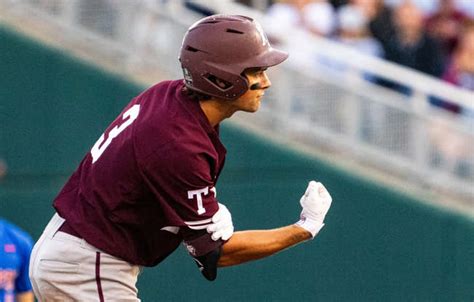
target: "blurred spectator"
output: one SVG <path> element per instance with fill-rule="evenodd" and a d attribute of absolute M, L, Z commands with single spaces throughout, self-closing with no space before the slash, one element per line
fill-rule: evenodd
<path fill-rule="evenodd" d="M 352 47 L 362 53 L 372 56 L 379 57 L 383 57 L 383 50 L 381 44 L 375 39 L 371 35 L 368 29 L 368 19 L 360 7 L 352 4 L 348 4 L 340 7 L 337 11 L 337 33 L 335 40 L 345 45 Z M 365 80 L 371 81 L 375 81 L 374 76 L 366 73 L 362 75 Z M 345 68 L 338 67 L 341 71 Z"/>
<path fill-rule="evenodd" d="M 439 43 L 427 34 L 424 28 L 424 22 L 422 13 L 413 3 L 406 1 L 395 9 L 394 14 L 395 34 L 391 40 L 387 44 L 385 57 L 388 60 L 433 76 L 439 78 L 442 74 L 444 66 Z M 400 89 L 407 92 L 405 88 L 395 87 Z"/>
<path fill-rule="evenodd" d="M 337 21 L 338 27 L 336 40 L 346 45 L 348 45 L 366 54 L 379 57 L 383 57 L 383 52 L 381 44 L 371 36 L 368 27 L 368 19 L 361 7 L 349 4 L 340 7 L 337 12 Z"/>
<path fill-rule="evenodd" d="M 458 45 L 454 51 L 447 68 L 443 76 L 443 79 L 449 82 L 467 89 L 474 91 L 474 22 L 470 22 L 465 27 L 463 31 Z"/>
<path fill-rule="evenodd" d="M 463 31 L 461 31 L 461 37 L 458 45 L 455 49 L 450 59 L 442 78 L 448 82 L 461 87 L 474 91 L 474 23 L 471 22 L 466 25 Z M 450 102 L 439 100 L 432 100 L 433 105 L 437 106 L 454 113 L 460 113 L 464 110 L 458 105 Z"/>
<path fill-rule="evenodd" d="M 414 4 L 422 11 L 424 16 L 427 17 L 435 13 L 439 6 L 441 0 L 409 0 Z M 471 18 L 474 18 L 474 0 L 454 0 L 454 4 L 456 8 L 464 13 Z M 385 0 L 386 4 L 391 7 L 395 7 L 401 4 L 407 0 Z"/>
<path fill-rule="evenodd" d="M 18 227 L 0 217 L 0 301 L 34 302 L 34 297 L 28 274 L 30 253 L 32 249 L 32 240 L 30 236 Z"/>
<path fill-rule="evenodd" d="M 330 2 L 336 10 L 337 9 L 340 7 L 349 3 L 349 0 L 330 0 Z"/>
<path fill-rule="evenodd" d="M 384 4 L 384 0 L 351 0 L 351 3 L 361 8 L 363 12 L 369 21 L 369 28 L 370 32 L 375 39 L 379 41 L 384 49 L 384 51 L 395 34 L 395 29 L 393 19 L 393 13 L 391 8 Z"/>
<path fill-rule="evenodd" d="M 30 253 L 31 253 L 33 243 L 31 237 L 25 232 L 16 226 L 0 217 L 0 301 L 34 302 L 34 296 L 28 274 Z M 0 181 L 6 176 L 8 168 L 6 162 L 0 157 Z"/>
<path fill-rule="evenodd" d="M 409 0 L 409 1 L 417 7 L 421 12 L 424 17 L 431 15 L 437 9 L 439 0 Z M 394 8 L 399 6 L 408 0 L 386 0 L 385 1 L 385 3 L 389 6 Z M 468 0 L 471 1 L 473 0 Z"/>
<path fill-rule="evenodd" d="M 436 149 L 433 164 L 439 166 L 446 168 L 463 177 L 472 177 L 473 170 L 467 162 L 472 162 L 474 156 L 473 143 L 469 136 L 460 132 L 454 132 L 440 121 L 434 120 L 429 132 L 431 141 Z M 443 77 L 444 80 L 461 87 L 474 91 L 474 23 L 469 21 L 461 31 L 459 42 L 452 54 Z M 461 121 L 464 121 L 471 130 L 474 118 L 474 113 L 471 109 L 465 108 L 451 102 L 436 99 L 432 99 L 431 103 L 436 106 L 444 109 L 459 116 Z"/>
<path fill-rule="evenodd" d="M 327 0 L 280 0 L 271 5 L 266 13 L 272 20 L 272 27 L 277 27 L 282 33 L 293 26 L 297 26 L 314 34 L 324 36 L 330 36 L 333 32 L 335 24 L 335 17 L 334 10 Z"/>
<path fill-rule="evenodd" d="M 306 5 L 303 10 L 305 23 L 305 28 L 314 34 L 327 37 L 331 36 L 334 32 L 335 26 L 335 14 L 334 9 L 327 0 L 312 0 Z"/>
<path fill-rule="evenodd" d="M 449 56 L 456 46 L 463 23 L 468 20 L 468 16 L 458 9 L 455 4 L 455 0 L 439 0 L 439 5 L 437 10 L 427 19 L 426 24 L 427 31 L 435 38 L 441 42 L 442 48 L 445 56 Z"/>

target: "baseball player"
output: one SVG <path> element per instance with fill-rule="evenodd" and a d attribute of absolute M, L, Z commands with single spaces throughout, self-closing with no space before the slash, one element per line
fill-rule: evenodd
<path fill-rule="evenodd" d="M 33 242 L 30 236 L 18 227 L 5 220 L 0 218 L 0 302 L 33 302 L 34 298 L 31 285 L 28 276 L 28 271 L 31 249 L 32 251 Z"/>
<path fill-rule="evenodd" d="M 136 284 L 141 265 L 151 267 L 160 263 L 182 243 L 196 262 L 204 277 L 210 280 L 216 279 L 218 267 L 234 265 L 268 256 L 315 236 L 321 228 L 332 199 L 322 184 L 312 180 L 300 201 L 303 209 L 299 221 L 295 224 L 272 230 L 234 232 L 231 215 L 226 207 L 217 201 L 216 183 L 224 165 L 226 150 L 219 138 L 219 123 L 238 111 L 257 112 L 265 91 L 271 84 L 264 70 L 285 61 L 288 54 L 271 47 L 260 25 L 249 17 L 228 15 L 214 15 L 200 20 L 190 27 L 185 35 L 179 57 L 185 79 L 160 82 L 134 98 L 111 124 L 93 146 L 54 201 L 55 214 L 35 246 L 31 258 L 30 275 L 35 293 L 39 301 L 139 301 Z"/>

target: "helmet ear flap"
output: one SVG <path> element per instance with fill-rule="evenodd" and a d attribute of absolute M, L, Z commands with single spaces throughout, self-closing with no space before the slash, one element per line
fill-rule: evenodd
<path fill-rule="evenodd" d="M 212 87 L 214 91 L 219 91 L 219 95 L 222 95 L 226 99 L 231 100 L 236 99 L 246 92 L 248 89 L 248 81 L 245 77 L 241 75 L 237 75 L 230 72 L 225 71 L 221 69 L 221 70 L 214 72 L 212 70 L 208 73 L 202 76 L 208 83 Z M 216 73 L 220 76 L 215 76 Z"/>
<path fill-rule="evenodd" d="M 199 69 L 207 71 L 203 73 L 196 73 L 194 68 L 190 70 L 186 69 L 187 75 L 189 75 L 184 77 L 192 80 L 186 82 L 188 86 L 192 89 L 200 92 L 206 94 L 229 100 L 237 99 L 249 89 L 248 85 L 249 85 L 247 78 L 244 76 L 235 74 L 229 71 L 225 70 L 225 68 L 211 64 L 202 64 Z M 194 85 L 195 81 L 199 82 L 199 85 Z"/>
<path fill-rule="evenodd" d="M 229 82 L 225 80 L 219 78 L 209 73 L 206 74 L 202 76 L 214 85 L 217 87 L 215 88 L 222 90 L 220 91 L 225 91 L 230 89 L 233 85 Z"/>

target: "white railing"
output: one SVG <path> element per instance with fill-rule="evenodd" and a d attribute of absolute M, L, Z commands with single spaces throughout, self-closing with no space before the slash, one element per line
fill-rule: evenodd
<path fill-rule="evenodd" d="M 256 116 L 238 115 L 236 121 L 240 124 L 262 129 L 268 134 L 286 138 L 290 142 L 298 142 L 319 150 L 327 150 L 333 154 L 409 180 L 411 184 L 456 194 L 474 203 L 474 116 L 449 114 L 429 105 L 431 96 L 458 104 L 470 112 L 474 112 L 474 93 L 391 63 L 368 56 L 329 40 L 312 36 L 296 28 L 289 29 L 288 34 L 272 32 L 271 22 L 261 12 L 227 1 L 194 1 L 221 13 L 248 15 L 260 21 L 270 35 L 278 35 L 282 47 L 290 52 L 290 59 L 279 67 L 269 71 L 273 85 Z M 103 19 L 97 12 L 98 7 L 88 7 L 78 0 L 54 1 L 55 5 L 43 5 L 50 2 L 0 0 L 4 18 L 10 22 L 27 19 L 44 25 L 44 31 L 52 31 L 58 44 L 73 51 L 91 52 L 113 61 L 111 65 L 117 70 L 132 75 L 143 66 L 150 70 L 159 70 L 163 77 L 181 77 L 177 57 L 183 35 L 189 25 L 201 17 L 183 7 L 181 1 L 148 1 L 139 2 L 131 0 L 101 1 L 110 8 L 103 7 Z M 408 96 L 364 80 L 363 74 L 369 74 L 399 83 L 410 88 L 412 94 Z M 91 17 L 91 10 L 97 15 Z M 97 26 L 87 26 L 87 22 Z M 160 79 L 155 77 L 150 82 Z"/>

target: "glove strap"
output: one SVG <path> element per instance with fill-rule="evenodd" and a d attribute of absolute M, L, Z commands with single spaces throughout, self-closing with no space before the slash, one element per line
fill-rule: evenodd
<path fill-rule="evenodd" d="M 294 224 L 301 227 L 308 231 L 312 234 L 312 238 L 314 238 L 324 226 L 324 223 L 311 220 L 312 219 L 307 219 L 303 218 Z"/>

